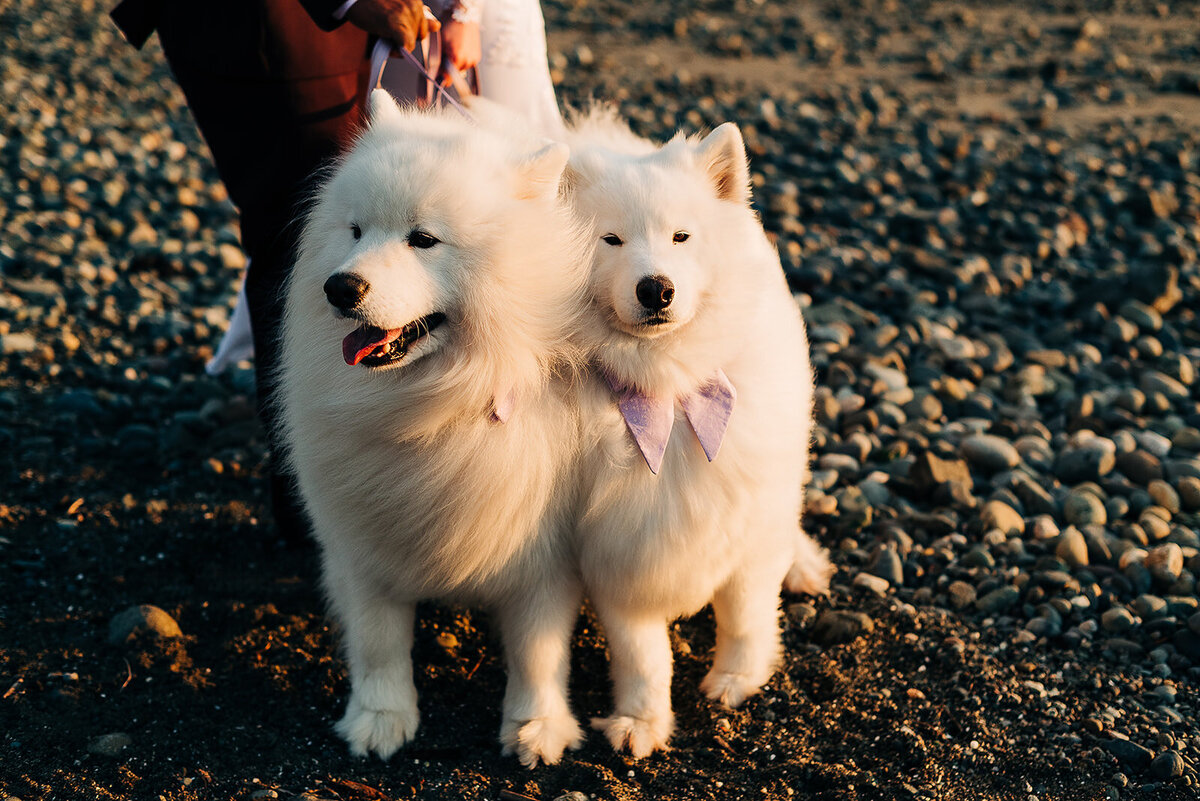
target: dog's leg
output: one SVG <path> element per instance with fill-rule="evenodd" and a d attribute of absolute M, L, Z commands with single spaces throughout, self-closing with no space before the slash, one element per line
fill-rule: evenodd
<path fill-rule="evenodd" d="M 504 701 L 500 740 L 505 754 L 515 754 L 526 767 L 533 768 L 540 762 L 547 764 L 558 763 L 565 748 L 578 749 L 583 742 L 583 732 L 570 710 L 567 693 L 571 637 L 580 607 L 582 591 L 574 584 L 561 583 L 557 586 L 539 585 L 527 596 L 502 604 L 498 613 L 508 670 L 508 681 Z"/>
<path fill-rule="evenodd" d="M 616 750 L 628 749 L 634 758 L 642 758 L 657 750 L 665 750 L 674 728 L 674 718 L 671 706 L 672 653 L 666 621 L 654 616 L 635 617 L 593 601 L 608 642 L 614 693 L 615 709 L 610 717 L 593 719 L 592 727 L 603 732 Z"/>
<path fill-rule="evenodd" d="M 809 595 L 828 595 L 830 582 L 835 569 L 828 559 L 828 553 L 818 545 L 816 541 L 804 532 L 800 530 L 796 544 L 796 552 L 794 561 L 784 580 L 784 587 L 790 592 Z"/>
<path fill-rule="evenodd" d="M 767 576 L 764 571 L 743 571 L 736 572 L 716 593 L 712 603 L 716 624 L 716 644 L 713 667 L 701 683 L 701 689 L 712 700 L 734 707 L 738 706 L 748 697 L 757 693 L 773 674 L 781 649 L 778 615 L 780 578 L 778 570 Z"/>
<path fill-rule="evenodd" d="M 386 760 L 414 736 L 420 722 L 411 661 L 416 604 L 395 601 L 369 589 L 349 565 L 342 571 L 327 558 L 325 567 L 327 586 L 339 588 L 337 593 L 331 593 L 335 601 L 335 611 L 343 626 L 349 666 L 351 694 L 345 715 L 334 728 L 348 742 L 353 755 L 364 756 L 373 752 Z"/>

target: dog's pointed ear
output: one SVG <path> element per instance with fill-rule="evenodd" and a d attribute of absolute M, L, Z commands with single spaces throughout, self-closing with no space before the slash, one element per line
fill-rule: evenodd
<path fill-rule="evenodd" d="M 517 195 L 518 199 L 531 199 L 541 197 L 554 197 L 558 192 L 561 179 L 569 157 L 569 148 L 565 143 L 552 142 L 526 158 L 517 166 L 518 178 Z"/>
<path fill-rule="evenodd" d="M 698 144 L 698 158 L 716 191 L 718 198 L 748 205 L 750 198 L 750 187 L 749 172 L 744 143 L 738 127 L 733 122 L 727 122 L 719 126 Z"/>
<path fill-rule="evenodd" d="M 393 96 L 387 91 L 383 89 L 375 89 L 370 93 L 369 102 L 369 118 L 372 126 L 398 121 L 402 119 L 402 114 Z"/>

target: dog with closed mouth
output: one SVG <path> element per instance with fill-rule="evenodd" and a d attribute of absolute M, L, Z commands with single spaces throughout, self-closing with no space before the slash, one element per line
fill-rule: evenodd
<path fill-rule="evenodd" d="M 415 735 L 419 718 L 411 655 L 417 601 L 442 599 L 490 607 L 497 620 L 509 670 L 499 739 L 527 765 L 554 762 L 583 739 L 566 697 L 569 646 L 581 592 L 568 548 L 572 495 L 569 483 L 580 442 L 580 422 L 566 375 L 576 360 L 568 340 L 582 310 L 590 245 L 558 192 L 568 153 L 562 144 L 541 146 L 477 127 L 451 113 L 400 110 L 385 92 L 375 91 L 370 100 L 372 122 L 320 190 L 306 225 L 287 295 L 282 337 L 281 398 L 287 453 L 321 548 L 324 587 L 344 637 L 351 691 L 345 715 L 336 727 L 355 754 L 388 757 Z"/>
<path fill-rule="evenodd" d="M 787 287 L 778 257 L 750 205 L 748 164 L 738 127 L 727 122 L 702 139 L 678 137 L 661 147 L 634 136 L 612 113 L 599 109 L 576 121 L 567 139 L 572 148 L 566 183 L 580 216 L 593 222 L 596 247 L 591 271 L 591 309 L 575 338 L 593 360 L 594 376 L 581 402 L 589 435 L 582 462 L 584 493 L 575 544 L 585 588 L 608 640 L 615 706 L 611 716 L 593 721 L 614 746 L 640 757 L 665 747 L 674 727 L 670 696 L 672 660 L 668 623 L 712 603 L 716 624 L 715 660 L 701 687 L 712 700 L 736 707 L 772 676 L 780 651 L 778 612 L 781 582 L 798 592 L 826 593 L 831 571 L 826 554 L 799 527 L 811 429 L 813 379 L 802 317 Z"/>

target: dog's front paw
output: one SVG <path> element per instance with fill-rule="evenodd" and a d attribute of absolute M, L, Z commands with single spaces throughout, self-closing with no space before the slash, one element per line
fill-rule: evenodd
<path fill-rule="evenodd" d="M 643 758 L 658 750 L 669 750 L 667 743 L 674 729 L 674 716 L 669 711 L 666 715 L 658 716 L 648 719 L 617 715 L 606 718 L 597 718 L 592 720 L 592 728 L 602 731 L 615 750 L 620 751 L 627 749 L 634 758 Z"/>
<path fill-rule="evenodd" d="M 566 748 L 575 750 L 581 747 L 583 740 L 583 732 L 579 724 L 571 714 L 565 713 L 557 716 L 540 717 L 526 720 L 505 720 L 501 729 L 500 739 L 503 747 L 502 753 L 506 755 L 516 755 L 521 763 L 528 768 L 535 768 L 540 762 L 548 765 L 557 764 Z"/>
<path fill-rule="evenodd" d="M 826 552 L 806 537 L 805 541 L 799 549 L 799 553 L 784 580 L 784 587 L 790 592 L 803 595 L 824 596 L 829 594 L 830 582 L 835 571 Z"/>
<path fill-rule="evenodd" d="M 348 742 L 352 753 L 356 756 L 365 756 L 373 752 L 386 760 L 415 736 L 419 723 L 419 713 L 415 704 L 403 709 L 370 709 L 363 706 L 360 700 L 352 696 L 345 715 L 335 726 L 336 731 Z"/>
<path fill-rule="evenodd" d="M 709 699 L 730 707 L 737 707 L 747 698 L 758 693 L 767 679 L 763 679 L 743 673 L 719 671 L 714 668 L 706 675 L 701 684 L 701 689 Z"/>

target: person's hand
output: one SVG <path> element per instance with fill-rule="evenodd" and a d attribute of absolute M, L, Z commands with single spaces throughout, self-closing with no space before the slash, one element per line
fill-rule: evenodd
<path fill-rule="evenodd" d="M 475 22 L 460 22 L 449 18 L 441 25 L 441 62 L 436 80 L 443 86 L 452 82 L 453 78 L 447 67 L 452 66 L 461 73 L 474 67 L 478 64 L 482 56 L 480 26 Z"/>
<path fill-rule="evenodd" d="M 410 51 L 416 47 L 417 42 L 440 29 L 440 23 L 435 19 L 426 16 L 424 5 L 421 0 L 357 0 L 346 13 L 346 20 L 369 33 L 392 42 Z"/>

